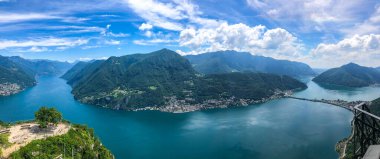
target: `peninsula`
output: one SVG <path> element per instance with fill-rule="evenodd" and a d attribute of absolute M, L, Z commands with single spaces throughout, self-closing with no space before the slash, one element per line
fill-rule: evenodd
<path fill-rule="evenodd" d="M 128 55 L 120 57 L 111 57 L 104 61 L 98 61 L 90 62 L 85 66 L 81 63 L 72 68 L 76 70 L 70 70 L 63 76 L 73 88 L 74 97 L 81 102 L 119 110 L 155 110 L 178 113 L 215 108 L 223 108 L 237 106 L 245 106 L 251 104 L 260 103 L 273 99 L 282 97 L 295 91 L 307 88 L 305 84 L 288 76 L 263 73 L 245 72 L 241 72 L 214 74 L 205 75 L 195 71 L 189 61 L 175 52 L 167 49 L 163 49 L 158 51 L 146 54 L 140 54 Z"/>

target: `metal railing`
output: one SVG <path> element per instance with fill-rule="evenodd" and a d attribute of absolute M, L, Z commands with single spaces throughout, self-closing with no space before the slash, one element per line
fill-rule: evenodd
<path fill-rule="evenodd" d="M 366 151 L 370 145 L 375 145 L 380 144 L 380 117 L 377 116 L 371 113 L 371 111 L 369 108 L 367 103 L 362 103 L 354 107 L 353 112 L 354 110 L 354 119 L 353 132 L 354 138 L 353 142 L 354 146 L 354 157 L 355 159 L 360 158 L 362 158 L 366 152 Z"/>

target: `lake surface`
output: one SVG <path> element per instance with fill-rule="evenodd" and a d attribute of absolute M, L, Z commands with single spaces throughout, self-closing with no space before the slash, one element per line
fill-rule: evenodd
<path fill-rule="evenodd" d="M 335 143 L 350 134 L 350 122 L 353 116 L 351 112 L 341 108 L 325 104 L 289 99 L 280 99 L 261 104 L 238 108 L 228 109 L 220 109 L 179 114 L 165 113 L 153 111 L 129 112 L 111 110 L 76 102 L 70 92 L 71 88 L 63 80 L 56 77 L 38 77 L 38 85 L 14 96 L 6 97 L 0 97 L 0 120 L 10 122 L 33 119 L 35 111 L 41 106 L 55 107 L 63 113 L 64 118 L 75 123 L 85 124 L 95 129 L 95 132 L 105 146 L 113 152 L 117 158 L 123 159 L 128 158 L 145 159 L 156 158 L 162 159 L 171 158 L 211 158 L 220 159 L 225 158 L 290 159 L 296 158 L 309 159 L 331 159 L 339 157 L 335 150 Z M 308 80 L 308 89 L 294 94 L 298 97 L 355 100 L 370 100 L 380 97 L 380 89 L 375 87 L 369 87 L 357 89 L 322 87 Z"/>

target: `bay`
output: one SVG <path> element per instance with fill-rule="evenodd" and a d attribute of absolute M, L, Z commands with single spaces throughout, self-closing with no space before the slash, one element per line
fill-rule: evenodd
<path fill-rule="evenodd" d="M 71 94 L 71 88 L 64 80 L 57 77 L 39 77 L 37 86 L 28 89 L 18 94 L 7 97 L 0 97 L 0 120 L 8 122 L 33 119 L 35 111 L 42 106 L 54 107 L 61 111 L 65 119 L 75 123 L 85 124 L 94 129 L 96 134 L 107 148 L 111 150 L 117 158 L 160 158 L 213 158 L 217 159 L 226 158 L 242 158 L 273 159 L 280 158 L 284 159 L 299 158 L 307 159 L 334 158 L 339 157 L 335 150 L 335 143 L 350 134 L 350 122 L 353 116 L 351 112 L 341 108 L 321 103 L 316 103 L 291 99 L 278 99 L 261 104 L 237 108 L 219 109 L 178 114 L 149 111 L 132 112 L 111 110 L 95 106 L 83 104 L 76 102 Z M 370 100 L 380 97 L 379 87 L 368 87 L 356 89 L 323 87 L 308 80 L 308 89 L 294 94 L 299 97 L 353 100 Z"/>

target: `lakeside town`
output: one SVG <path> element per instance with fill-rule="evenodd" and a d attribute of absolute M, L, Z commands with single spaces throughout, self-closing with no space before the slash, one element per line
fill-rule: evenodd
<path fill-rule="evenodd" d="M 188 102 L 194 100 L 191 98 L 186 98 L 182 100 L 176 98 L 175 96 L 167 97 L 166 98 L 168 101 L 166 105 L 161 107 L 148 107 L 140 108 L 132 110 L 133 111 L 150 110 L 162 111 L 160 112 L 181 113 L 192 112 L 194 111 L 211 109 L 220 108 L 238 107 L 243 106 L 247 106 L 253 104 L 265 103 L 265 102 L 276 99 L 282 98 L 288 96 L 289 96 L 294 92 L 290 91 L 284 91 L 276 90 L 272 96 L 266 98 L 258 99 L 260 100 L 250 99 L 243 99 L 237 98 L 233 96 L 229 98 L 211 99 L 203 101 L 205 102 L 194 104 L 190 104 L 192 103 Z"/>
<path fill-rule="evenodd" d="M 2 83 L 4 84 L 0 84 L 0 96 L 7 96 L 18 93 L 19 92 L 23 90 L 20 85 L 13 83 Z"/>

